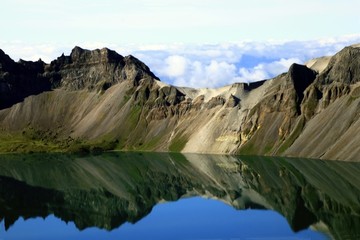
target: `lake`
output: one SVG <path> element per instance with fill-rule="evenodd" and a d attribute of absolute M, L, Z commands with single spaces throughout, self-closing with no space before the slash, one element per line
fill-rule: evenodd
<path fill-rule="evenodd" d="M 210 155 L 162 153 L 128 153 L 114 152 L 94 155 L 46 154 L 14 154 L 0 155 L 0 217 L 1 225 L 0 240 L 17 239 L 180 239 L 191 240 L 283 239 L 360 239 L 360 163 L 288 158 Z"/>

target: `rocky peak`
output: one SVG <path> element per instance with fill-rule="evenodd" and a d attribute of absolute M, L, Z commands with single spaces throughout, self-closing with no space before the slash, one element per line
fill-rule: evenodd
<path fill-rule="evenodd" d="M 332 57 L 327 67 L 319 77 L 317 83 L 322 85 L 326 84 L 330 84 L 336 82 L 347 84 L 352 84 L 356 83 L 360 81 L 360 48 L 352 46 L 348 46 L 350 47 L 346 47 Z"/>
<path fill-rule="evenodd" d="M 138 86 L 140 85 L 140 81 L 143 80 L 147 81 L 155 79 L 155 80 L 159 80 L 159 78 L 154 75 L 151 71 L 150 68 L 141 61 L 135 57 L 131 55 L 124 57 L 122 61 L 122 65 L 121 73 L 122 81 L 126 80 L 132 82 L 133 86 Z"/>
<path fill-rule="evenodd" d="M 260 81 L 248 83 L 244 82 L 233 83 L 231 86 L 231 88 L 240 89 L 242 91 L 247 91 L 247 92 L 257 88 L 261 86 L 265 81 L 266 83 L 266 80 L 262 80 Z"/>
<path fill-rule="evenodd" d="M 261 101 L 261 105 L 267 110 L 264 111 L 271 112 L 278 111 L 283 112 L 287 112 L 289 117 L 295 117 L 301 114 L 301 109 L 300 105 L 304 97 L 304 92 L 307 87 L 312 84 L 316 76 L 316 72 L 310 69 L 303 65 L 293 63 L 290 67 L 288 73 L 281 74 L 270 81 L 274 82 L 276 87 L 269 92 L 270 94 Z"/>
<path fill-rule="evenodd" d="M 40 58 L 39 60 L 35 62 L 31 61 L 27 61 L 20 59 L 18 62 L 23 69 L 36 75 L 44 72 L 44 68 L 45 64 Z"/>
<path fill-rule="evenodd" d="M 226 107 L 231 108 L 238 106 L 240 102 L 240 99 L 235 96 L 231 94 L 230 95 L 227 102 L 226 103 Z"/>
<path fill-rule="evenodd" d="M 302 65 L 294 63 L 290 67 L 286 78 L 287 82 L 291 82 L 291 84 L 293 84 L 297 97 L 297 101 L 296 101 L 298 105 L 300 104 L 304 96 L 304 92 L 307 87 L 315 80 L 317 73 L 313 70 L 308 68 L 304 65 Z"/>
<path fill-rule="evenodd" d="M 12 105 L 21 101 L 28 96 L 38 94 L 44 91 L 50 90 L 50 85 L 46 79 L 42 78 L 42 74 L 44 70 L 45 63 L 41 60 L 34 62 L 30 61 L 26 61 L 21 59 L 17 62 L 15 62 L 7 55 L 0 49 L 0 109 L 6 108 L 12 106 Z"/>
<path fill-rule="evenodd" d="M 85 50 L 80 47 L 76 46 L 72 49 L 70 56 L 73 61 L 76 62 L 82 59 L 83 57 L 84 59 L 84 55 L 91 53 L 90 52 L 89 50 Z"/>
<path fill-rule="evenodd" d="M 266 81 L 267 80 L 263 80 L 261 81 L 253 82 L 245 84 L 244 85 L 244 90 L 249 91 L 250 91 L 259 87 L 263 85 Z"/>
<path fill-rule="evenodd" d="M 49 78 L 54 88 L 61 87 L 70 90 L 79 90 L 84 89 L 92 91 L 103 91 L 115 84 L 120 82 L 127 81 L 131 82 L 135 86 L 139 85 L 140 80 L 145 79 L 158 79 L 150 70 L 146 65 L 136 58 L 132 56 L 124 57 L 112 50 L 106 48 L 91 50 L 82 49 L 81 47 L 76 46 L 71 52 L 70 56 L 62 55 L 50 64 L 50 65 L 46 70 L 46 74 Z"/>
<path fill-rule="evenodd" d="M 0 60 L 1 62 L 5 60 L 9 60 L 11 58 L 7 55 L 6 55 L 4 51 L 0 49 Z"/>
<path fill-rule="evenodd" d="M 120 82 L 127 81 L 134 86 L 139 86 L 141 82 L 158 79 L 143 62 L 132 56 L 123 57 L 114 51 L 107 48 L 87 50 L 77 46 L 71 51 L 69 57 L 63 54 L 49 64 L 46 64 L 40 60 L 35 62 L 22 60 L 15 62 L 0 49 L 0 109 L 7 107 L 21 101 L 28 96 L 36 94 L 56 88 L 61 88 L 72 91 L 85 90 L 101 92 L 105 91 L 113 85 Z"/>
<path fill-rule="evenodd" d="M 106 48 L 91 50 L 87 50 L 83 49 L 80 47 L 76 46 L 71 52 L 70 57 L 73 63 L 99 63 L 103 62 L 110 63 L 110 62 L 115 63 L 120 61 L 124 58 L 123 57 L 114 51 L 110 50 L 111 49 Z"/>
<path fill-rule="evenodd" d="M 10 71 L 8 70 L 14 68 L 15 62 L 6 54 L 5 53 L 5 52 L 0 49 L 0 71 Z"/>

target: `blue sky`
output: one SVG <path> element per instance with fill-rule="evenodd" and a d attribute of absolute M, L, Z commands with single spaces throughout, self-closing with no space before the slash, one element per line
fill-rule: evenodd
<path fill-rule="evenodd" d="M 20 219 L 7 231 L 1 226 L 0 239 L 49 239 L 50 235 L 52 240 L 62 239 L 129 239 L 154 239 L 158 240 L 167 239 L 172 239 L 176 240 L 185 239 L 191 240 L 242 239 L 285 239 L 302 240 L 309 239 L 314 240 L 323 239 L 327 239 L 325 235 L 319 232 L 309 229 L 294 233 L 291 229 L 285 218 L 278 213 L 270 210 L 236 210 L 223 202 L 197 197 L 178 200 L 175 202 L 168 202 L 156 205 L 153 209 L 151 213 L 140 220 L 135 224 L 126 223 L 117 229 L 110 231 L 102 230 L 95 228 L 88 228 L 81 231 L 77 230 L 73 223 L 66 224 L 62 221 L 51 215 L 44 219 L 40 218 L 24 220 Z"/>
<path fill-rule="evenodd" d="M 360 1 L 348 0 L 304 0 L 300 1 L 284 0 L 253 0 L 249 1 L 233 0 L 118 0 L 2 0 L 0 12 L 0 47 L 15 60 L 21 58 L 34 60 L 40 58 L 49 61 L 63 52 L 68 55 L 71 48 L 78 45 L 89 49 L 107 47 L 114 49 L 123 55 L 132 54 L 138 57 L 151 67 L 160 78 L 172 84 L 203 87 L 216 87 L 236 81 L 253 81 L 259 78 L 270 77 L 285 70 L 293 61 L 303 62 L 308 58 L 331 54 L 345 46 L 360 41 L 360 16 L 357 11 L 360 7 Z M 244 59 L 251 60 L 251 64 Z"/>

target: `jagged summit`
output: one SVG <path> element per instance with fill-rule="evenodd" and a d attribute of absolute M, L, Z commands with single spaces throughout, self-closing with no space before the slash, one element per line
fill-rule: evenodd
<path fill-rule="evenodd" d="M 158 79 L 144 63 L 132 56 L 124 57 L 112 50 L 106 48 L 91 50 L 86 50 L 76 46 L 71 52 L 70 56 L 62 56 L 51 63 L 49 68 L 47 68 L 48 75 L 51 76 L 50 81 L 57 87 L 63 87 L 69 90 L 77 90 L 84 89 L 97 91 L 106 89 L 117 83 L 124 81 L 132 81 L 136 86 L 138 81 L 145 78 L 153 79 Z"/>
<path fill-rule="evenodd" d="M 14 67 L 15 63 L 4 51 L 0 49 L 0 70 L 5 71 L 11 71 Z"/>
<path fill-rule="evenodd" d="M 72 62 L 76 62 L 85 63 L 85 62 L 90 63 L 100 63 L 98 62 L 108 63 L 112 62 L 113 63 L 120 62 L 123 58 L 123 56 L 122 56 L 116 52 L 107 48 L 98 49 L 92 50 L 87 50 L 83 49 L 77 46 L 72 49 L 70 56 Z"/>
<path fill-rule="evenodd" d="M 305 65 L 293 64 L 288 71 L 272 79 L 251 83 L 236 83 L 216 89 L 198 89 L 172 86 L 161 82 L 143 62 L 131 55 L 124 57 L 109 49 L 86 50 L 76 46 L 69 56 L 62 55 L 50 63 L 21 61 L 16 63 L 4 53 L 0 51 L 0 129 L 8 138 L 2 140 L 7 143 L 13 138 L 18 139 L 10 144 L 0 145 L 0 151 L 26 151 L 26 146 L 32 146 L 31 151 L 84 149 L 88 151 L 95 148 L 131 150 L 171 151 L 210 153 L 227 153 L 298 156 L 317 158 L 359 160 L 360 152 L 360 122 L 359 118 L 360 94 L 360 48 L 348 47 L 331 57 L 325 57 L 312 60 Z"/>
<path fill-rule="evenodd" d="M 297 98 L 297 105 L 299 106 L 304 96 L 304 92 L 307 87 L 315 80 L 316 76 L 317 75 L 315 71 L 306 67 L 306 66 L 294 63 L 290 67 L 287 76 L 288 81 L 291 81 L 292 86 L 293 85 L 296 92 Z"/>
<path fill-rule="evenodd" d="M 360 48 L 358 47 L 348 46 L 350 47 L 346 47 L 332 57 L 322 75 L 319 77 L 318 82 L 322 84 L 329 84 L 333 82 L 339 82 L 347 84 L 354 84 L 360 81 L 359 77 L 360 75 L 360 67 L 359 69 L 360 61 Z"/>
<path fill-rule="evenodd" d="M 69 56 L 63 54 L 49 64 L 46 64 L 41 60 L 34 62 L 21 60 L 15 62 L 1 50 L 0 55 L 0 109 L 10 106 L 21 101 L 28 96 L 37 94 L 46 91 L 62 88 L 72 91 L 84 90 L 93 91 L 100 91 L 105 90 L 117 83 L 124 81 L 130 81 L 134 85 L 138 85 L 138 81 L 142 79 L 154 79 L 159 80 L 144 63 L 132 56 L 124 57 L 114 51 L 107 48 L 91 50 L 82 49 L 81 47 L 76 46 L 71 52 Z"/>
<path fill-rule="evenodd" d="M 329 63 L 332 56 L 323 56 L 318 58 L 312 59 L 306 62 L 305 65 L 309 68 L 313 69 L 315 71 L 319 74 L 323 72 L 325 70 Z"/>

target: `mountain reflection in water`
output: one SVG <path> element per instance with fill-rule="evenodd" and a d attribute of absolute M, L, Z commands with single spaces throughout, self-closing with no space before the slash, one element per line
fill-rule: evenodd
<path fill-rule="evenodd" d="M 66 222 L 73 222 L 80 231 L 91 226 L 109 230 L 117 228 L 126 222 L 134 223 L 148 215 L 156 204 L 165 201 L 175 201 L 183 197 L 200 196 L 218 199 L 238 209 L 272 209 L 283 215 L 287 220 L 291 228 L 296 232 L 311 226 L 330 235 L 335 239 L 360 239 L 360 163 L 283 158 L 232 156 L 159 153 L 106 153 L 95 156 L 79 156 L 60 154 L 0 155 L 0 219 L 8 230 L 21 216 L 25 219 L 54 215 Z"/>

